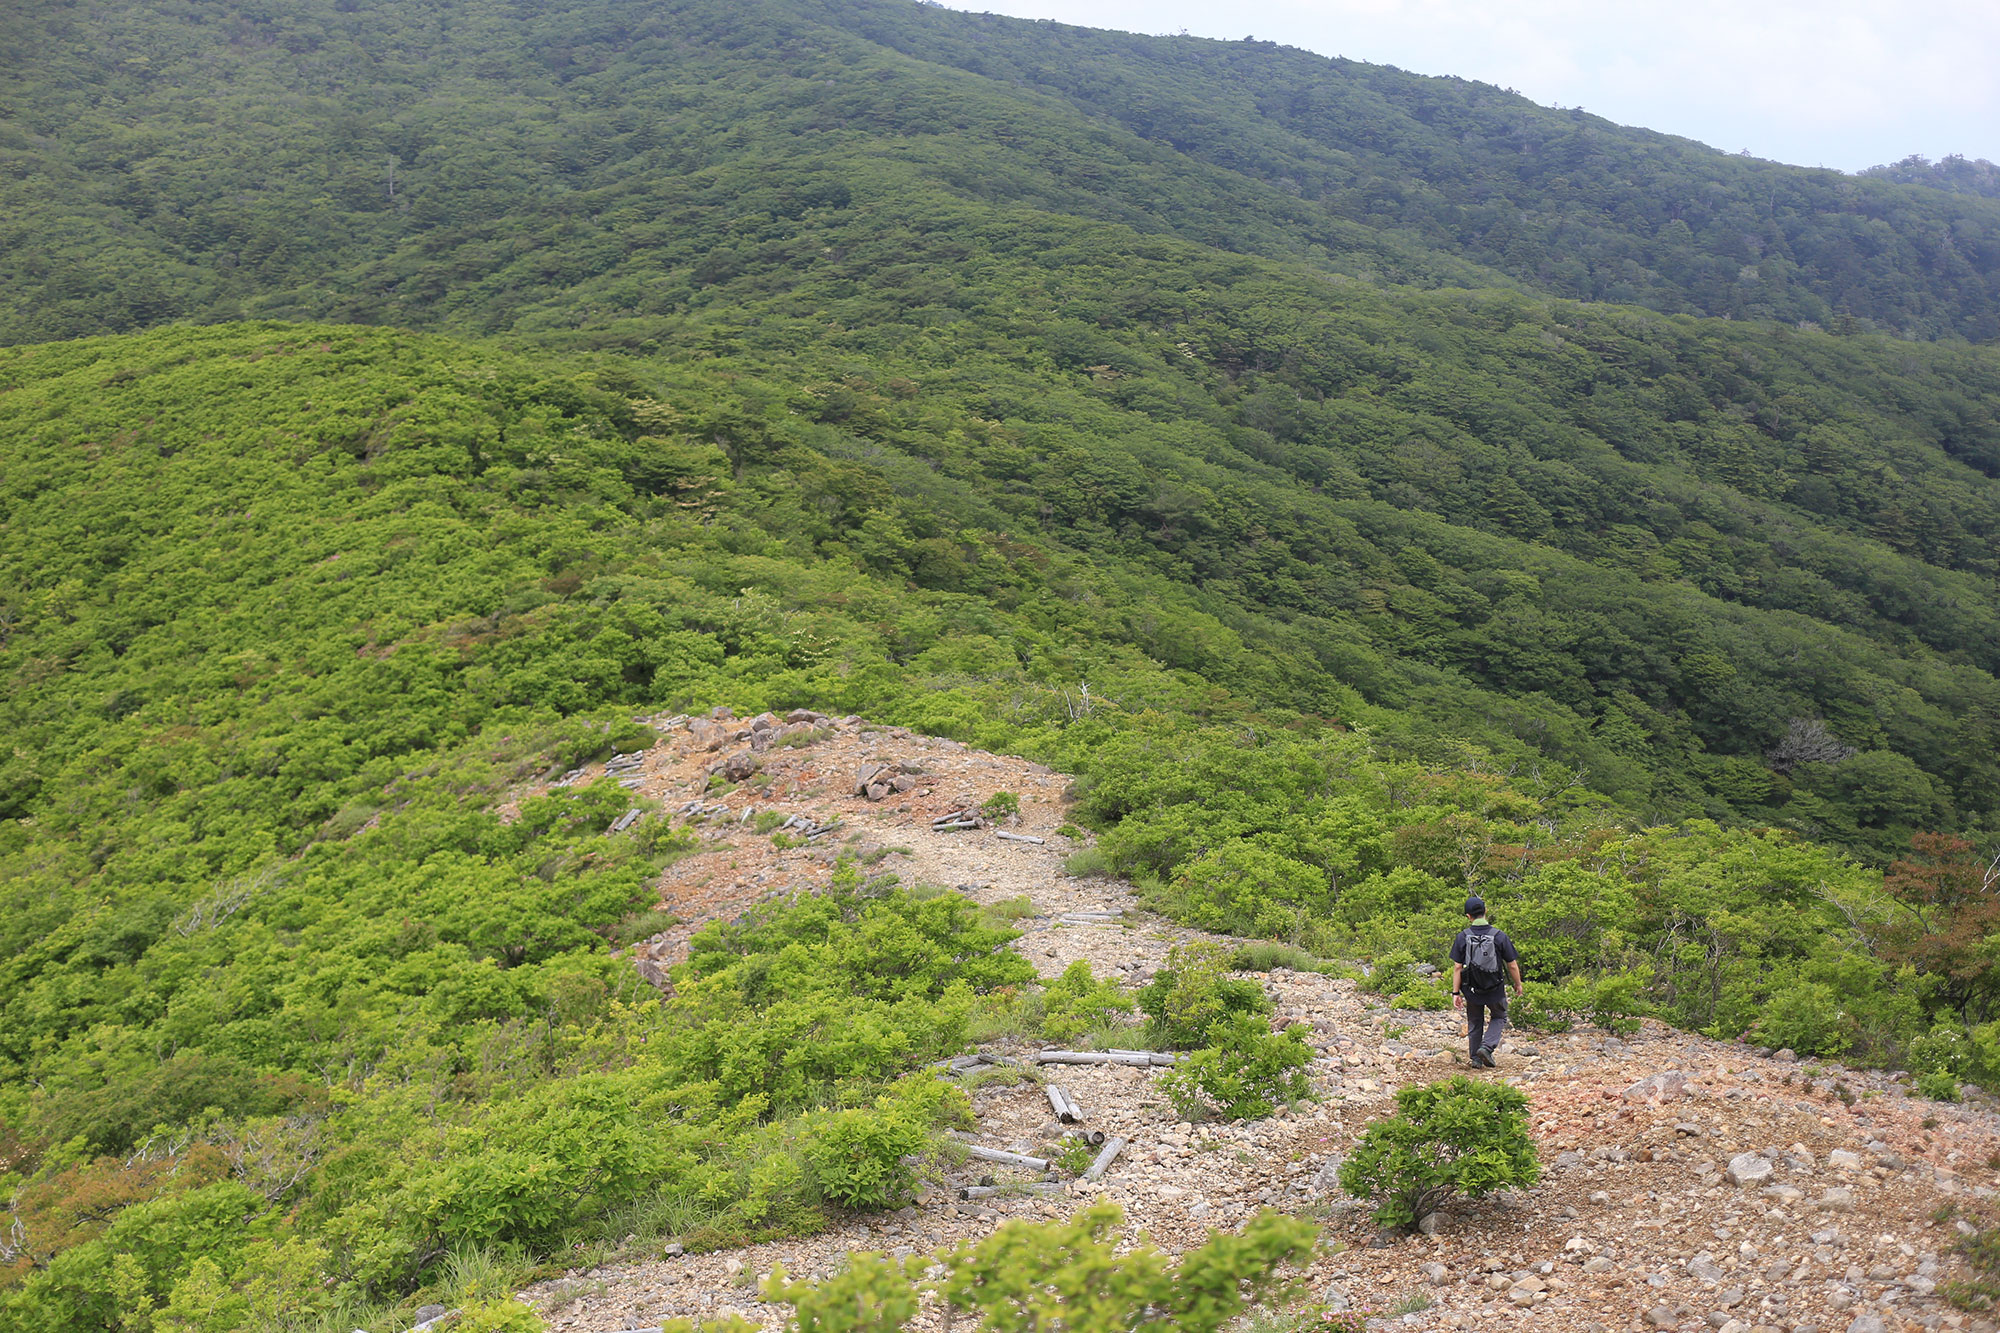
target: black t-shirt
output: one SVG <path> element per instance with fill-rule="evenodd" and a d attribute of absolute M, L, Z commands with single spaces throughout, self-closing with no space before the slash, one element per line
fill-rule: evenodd
<path fill-rule="evenodd" d="M 1518 962 L 1518 953 L 1507 934 L 1490 925 L 1474 925 L 1461 930 L 1455 939 L 1450 954 L 1451 961 L 1464 967 L 1469 957 L 1467 938 L 1472 933 L 1493 934 L 1496 955 L 1503 969 L 1499 977 L 1488 985 L 1482 986 L 1474 983 L 1473 974 L 1468 970 L 1461 970 L 1461 992 L 1479 991 L 1490 992 L 1504 991 L 1506 980 L 1504 969 L 1506 964 Z"/>

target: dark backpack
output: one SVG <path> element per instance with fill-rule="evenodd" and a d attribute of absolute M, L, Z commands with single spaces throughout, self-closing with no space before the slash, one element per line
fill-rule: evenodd
<path fill-rule="evenodd" d="M 1495 933 L 1490 929 L 1483 931 L 1468 929 L 1465 935 L 1465 960 L 1461 967 L 1461 987 L 1482 990 L 1494 989 L 1502 984 L 1501 964 L 1498 953 Z"/>

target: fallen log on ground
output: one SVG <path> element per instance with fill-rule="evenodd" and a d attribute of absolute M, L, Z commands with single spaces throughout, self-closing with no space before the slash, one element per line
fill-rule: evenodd
<path fill-rule="evenodd" d="M 1091 1165 L 1084 1173 L 1082 1179 L 1095 1180 L 1100 1178 L 1126 1145 L 1128 1141 L 1122 1136 L 1115 1136 L 1107 1140 L 1103 1148 Z"/>
<path fill-rule="evenodd" d="M 1037 1171 L 1046 1171 L 1050 1164 L 1046 1159 L 975 1145 L 967 1146 L 968 1155 L 975 1159 Z"/>

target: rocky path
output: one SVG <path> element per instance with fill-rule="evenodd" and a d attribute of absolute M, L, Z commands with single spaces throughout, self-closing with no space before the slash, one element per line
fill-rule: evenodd
<path fill-rule="evenodd" d="M 1392 1112 L 1395 1088 L 1466 1070 L 1455 1016 L 1392 1010 L 1348 981 L 1280 970 L 1263 978 L 1280 1019 L 1314 1028 L 1316 1104 L 1248 1125 L 1182 1123 L 1143 1068 L 1065 1067 L 1057 1079 L 1090 1113 L 1089 1125 L 1132 1141 L 1102 1182 L 1071 1184 L 1067 1197 L 959 1200 L 955 1186 L 996 1169 L 973 1163 L 895 1215 L 854 1218 L 818 1237 L 697 1256 L 635 1259 L 540 1285 L 525 1293 L 557 1330 L 592 1333 L 652 1327 L 665 1317 L 736 1312 L 775 1328 L 787 1310 L 757 1302 L 754 1283 L 780 1262 L 794 1276 L 832 1273 L 852 1250 L 925 1253 L 985 1235 L 1009 1216 L 1063 1217 L 1094 1196 L 1120 1203 L 1134 1229 L 1178 1252 L 1271 1206 L 1324 1221 L 1327 1251 L 1306 1276 L 1318 1300 L 1371 1312 L 1380 1328 L 1582 1330 L 1679 1328 L 1737 1333 L 1851 1333 L 1914 1328 L 1995 1328 L 1946 1307 L 1936 1289 L 1963 1273 L 1952 1249 L 1967 1216 L 1989 1215 L 2000 1166 L 2000 1124 L 1990 1112 L 1917 1100 L 1884 1076 L 1757 1055 L 1650 1023 L 1627 1041 L 1594 1032 L 1511 1042 L 1491 1073 L 1526 1090 L 1545 1171 L 1541 1184 L 1442 1216 L 1433 1234 L 1386 1242 L 1333 1183 L 1339 1157 L 1372 1119 Z M 1029 763 L 858 721 L 799 718 L 786 724 L 800 740 L 748 750 L 741 722 L 674 727 L 653 751 L 622 763 L 638 809 L 676 811 L 691 803 L 706 848 L 664 876 L 661 901 L 688 920 L 634 953 L 642 971 L 672 964 L 693 927 L 778 890 L 823 884 L 840 849 L 910 881 L 952 886 L 985 903 L 1025 897 L 1033 910 L 1016 945 L 1047 979 L 1078 958 L 1139 985 L 1160 967 L 1170 944 L 1195 934 L 1143 913 L 1122 882 L 1067 876 L 1063 776 Z M 1024 1153 L 1051 1143 L 1059 1131 L 1039 1083 L 985 1083 L 972 1092 L 981 1143 Z M 1000 839 L 993 828 L 933 833 L 931 819 L 1006 791 L 1021 801 L 1009 831 L 1045 839 L 1042 845 Z M 757 813 L 834 829 L 810 844 L 783 848 L 755 830 Z M 702 800 L 709 768 L 751 754 L 756 777 L 721 800 Z M 877 764 L 904 782 L 855 796 L 857 776 Z M 1026 1057 L 1033 1044 L 987 1046 Z"/>

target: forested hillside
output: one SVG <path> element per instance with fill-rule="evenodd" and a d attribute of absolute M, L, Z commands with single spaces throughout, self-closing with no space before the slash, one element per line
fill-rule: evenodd
<path fill-rule="evenodd" d="M 1691 313 L 1989 341 L 2000 329 L 2000 200 L 1742 159 L 1460 80 L 1437 79 L 1255 43 L 1136 37 L 878 0 L 684 0 L 658 5 L 582 0 L 524 10 L 495 0 L 292 0 L 276 6 L 50 4 L 0 15 L 0 62 L 12 90 L 0 113 L 2 338 L 59 338 L 183 318 L 260 315 L 599 329 L 700 308 L 743 261 L 737 237 L 701 204 L 720 195 L 792 232 L 849 217 L 923 225 L 930 196 L 1103 219 L 1240 253 L 1289 254 L 1329 270 L 1424 285 L 1516 283 L 1555 295 Z"/>
<path fill-rule="evenodd" d="M 211 1329 L 380 1323 L 483 1255 L 531 1265 L 633 1233 L 717 1244 L 811 1230 L 845 1209 L 892 1207 L 957 1102 L 918 1072 L 1024 993 L 1007 926 L 952 895 L 865 889 L 850 866 L 831 891 L 704 934 L 664 1005 L 610 950 L 658 931 L 656 876 L 695 844 L 661 817 L 605 834 L 628 800 L 612 780 L 515 800 L 525 784 L 651 739 L 635 717 L 718 706 L 852 712 L 1062 766 L 1108 865 L 1178 920 L 1363 960 L 1435 955 L 1468 888 L 1521 923 L 1544 1014 L 1653 1015 L 1713 1033 L 2000 1084 L 1989 841 L 2000 822 L 1999 201 L 1733 158 L 1478 87 L 1245 43 L 1128 37 L 894 4 L 287 0 L 277 5 L 51 6 L 0 13 L 0 673 L 0 1196 L 0 1308 L 24 1328 Z"/>

